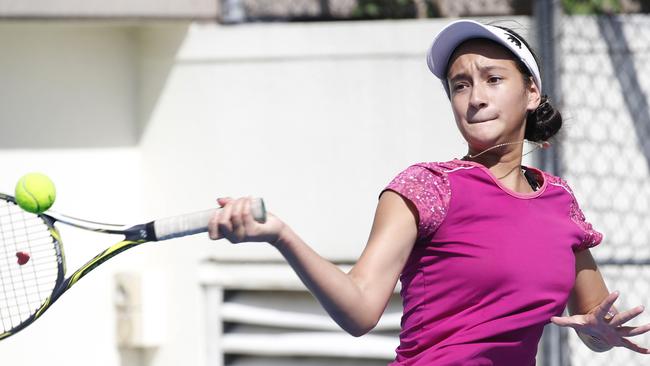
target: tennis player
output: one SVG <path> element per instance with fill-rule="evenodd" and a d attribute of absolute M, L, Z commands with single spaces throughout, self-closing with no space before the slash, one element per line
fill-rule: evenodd
<path fill-rule="evenodd" d="M 461 19 L 448 25 L 435 38 L 427 56 L 428 65 L 448 95 L 458 129 L 468 144 L 468 154 L 460 159 L 411 165 L 394 178 L 381 194 L 367 245 L 355 266 L 346 274 L 314 252 L 290 227 L 272 214 L 265 224 L 257 224 L 250 215 L 250 199 L 219 199 L 224 208 L 210 223 L 210 238 L 226 238 L 232 242 L 267 241 L 278 249 L 331 316 L 346 332 L 359 337 L 375 327 L 399 278 L 402 286 L 403 312 L 399 345 L 393 365 L 534 365 L 538 345 L 545 323 L 574 328 L 587 346 L 598 353 L 619 346 L 641 353 L 650 352 L 627 338 L 650 331 L 650 325 L 635 327 L 623 325 L 644 311 L 642 306 L 618 313 L 613 305 L 619 294 L 608 290 L 589 249 L 601 243 L 602 235 L 587 222 L 567 182 L 542 170 L 521 165 L 524 141 L 542 147 L 562 126 L 562 117 L 543 94 L 538 60 L 526 41 L 512 30 Z M 561 316 L 568 305 L 569 316 Z"/>

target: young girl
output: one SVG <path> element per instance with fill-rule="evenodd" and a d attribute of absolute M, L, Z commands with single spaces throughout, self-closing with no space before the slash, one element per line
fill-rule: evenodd
<path fill-rule="evenodd" d="M 368 242 L 359 260 L 348 274 L 315 253 L 289 226 L 271 214 L 265 224 L 255 223 L 250 214 L 250 199 L 219 199 L 223 209 L 210 221 L 210 238 L 226 238 L 232 242 L 265 241 L 276 247 L 331 316 L 346 332 L 359 337 L 375 327 L 397 282 L 401 279 L 404 312 L 395 365 L 534 365 L 537 346 L 545 323 L 574 328 L 589 348 L 600 352 L 618 346 L 642 353 L 650 353 L 626 338 L 650 331 L 650 325 L 632 328 L 622 325 L 645 310 L 641 307 L 618 313 L 613 305 L 619 293 L 609 293 L 588 248 L 599 245 L 603 237 L 586 221 L 569 186 L 562 179 L 532 167 L 521 166 L 524 141 L 540 147 L 561 128 L 562 118 L 543 94 L 538 61 L 525 39 L 508 29 L 460 19 L 444 28 L 436 37 L 426 57 L 430 70 L 440 79 L 448 95 L 458 129 L 468 144 L 468 153 L 461 159 L 412 165 L 395 177 L 381 194 Z M 570 316 L 561 316 L 567 304 Z"/>

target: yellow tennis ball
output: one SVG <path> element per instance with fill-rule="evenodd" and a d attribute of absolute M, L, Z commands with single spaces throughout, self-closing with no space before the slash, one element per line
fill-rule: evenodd
<path fill-rule="evenodd" d="M 20 178 L 15 188 L 15 195 L 16 201 L 20 207 L 26 211 L 34 213 L 42 213 L 51 207 L 55 200 L 56 196 L 56 192 L 54 184 L 46 175 L 39 173 L 29 173 Z"/>

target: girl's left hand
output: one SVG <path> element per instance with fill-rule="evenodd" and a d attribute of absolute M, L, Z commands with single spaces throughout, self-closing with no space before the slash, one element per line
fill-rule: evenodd
<path fill-rule="evenodd" d="M 598 306 L 587 314 L 562 317 L 552 317 L 551 322 L 559 326 L 573 328 L 578 332 L 591 338 L 596 342 L 599 351 L 604 351 L 612 347 L 624 347 L 636 352 L 644 354 L 650 354 L 650 350 L 634 343 L 626 338 L 643 334 L 650 330 L 650 324 L 636 327 L 628 326 L 623 326 L 623 324 L 636 317 L 644 311 L 644 306 L 638 306 L 630 310 L 614 314 L 612 314 L 613 306 L 619 295 L 619 292 L 613 292 Z"/>

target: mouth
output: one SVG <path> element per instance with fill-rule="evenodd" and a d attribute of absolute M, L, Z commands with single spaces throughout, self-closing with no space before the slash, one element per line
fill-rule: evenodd
<path fill-rule="evenodd" d="M 472 124 L 476 124 L 480 123 L 489 122 L 494 120 L 497 118 L 491 118 L 487 119 L 479 119 L 467 120 L 468 123 Z"/>

